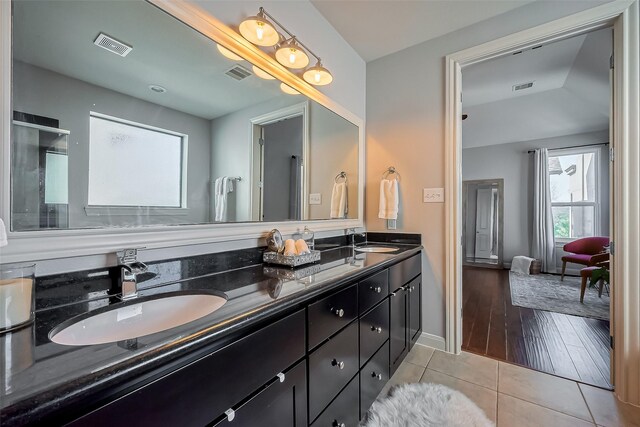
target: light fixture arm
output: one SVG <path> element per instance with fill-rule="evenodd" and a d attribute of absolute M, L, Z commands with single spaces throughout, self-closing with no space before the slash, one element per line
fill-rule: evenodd
<path fill-rule="evenodd" d="M 315 57 L 317 61 L 321 62 L 321 58 L 317 55 L 293 34 L 289 31 L 278 21 L 271 15 L 261 6 L 258 11 L 261 12 L 266 16 L 286 33 L 290 38 L 294 38 L 298 44 L 302 46 L 309 53 Z"/>

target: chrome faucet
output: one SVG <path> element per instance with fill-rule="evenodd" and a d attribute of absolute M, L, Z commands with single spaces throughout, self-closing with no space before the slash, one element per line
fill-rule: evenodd
<path fill-rule="evenodd" d="M 137 260 L 137 249 L 126 249 L 117 253 L 118 265 L 120 268 L 120 272 L 119 283 L 121 291 L 121 300 L 127 300 L 136 297 L 138 293 L 137 286 L 137 275 L 146 272 L 148 268 L 147 265 L 142 262 Z"/>
<path fill-rule="evenodd" d="M 355 240 L 356 236 L 365 237 L 366 237 L 366 232 L 357 233 L 355 228 L 349 228 L 347 229 L 346 230 L 346 234 L 350 236 L 351 240 L 351 246 L 354 247 L 356 246 Z"/>

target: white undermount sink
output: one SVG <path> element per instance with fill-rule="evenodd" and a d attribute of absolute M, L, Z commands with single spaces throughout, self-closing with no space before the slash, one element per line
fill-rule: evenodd
<path fill-rule="evenodd" d="M 198 319 L 214 312 L 224 305 L 228 301 L 225 297 L 209 293 L 178 292 L 164 294 L 138 298 L 96 310 L 70 319 L 55 327 L 49 334 L 51 340 L 56 343 L 66 345 L 91 345 L 115 342 L 136 338 L 176 327 Z"/>
<path fill-rule="evenodd" d="M 361 247 L 355 247 L 355 251 L 359 252 L 378 253 L 388 253 L 398 251 L 398 247 L 380 246 L 363 246 Z"/>

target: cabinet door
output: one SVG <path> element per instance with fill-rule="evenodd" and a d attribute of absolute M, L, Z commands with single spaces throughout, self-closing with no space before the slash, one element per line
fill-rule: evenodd
<path fill-rule="evenodd" d="M 409 302 L 409 329 L 410 347 L 412 347 L 420 336 L 421 330 L 421 276 L 418 276 L 407 285 Z"/>
<path fill-rule="evenodd" d="M 408 293 L 405 287 L 401 287 L 390 295 L 390 358 L 391 376 L 394 373 L 408 352 L 407 310 L 407 297 Z"/>
<path fill-rule="evenodd" d="M 236 408 L 231 424 L 226 416 L 222 416 L 214 426 L 250 427 L 261 426 L 299 427 L 308 425 L 306 406 L 307 401 L 306 372 L 306 362 L 303 360 L 285 373 L 284 381 L 277 379 L 261 391 Z"/>

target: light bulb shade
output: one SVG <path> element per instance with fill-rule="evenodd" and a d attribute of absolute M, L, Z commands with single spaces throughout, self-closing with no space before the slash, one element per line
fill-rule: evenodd
<path fill-rule="evenodd" d="M 217 43 L 217 48 L 220 53 L 227 58 L 231 60 L 237 61 L 241 61 L 244 60 L 243 58 L 224 47 L 218 44 Z"/>
<path fill-rule="evenodd" d="M 239 30 L 243 37 L 255 45 L 268 47 L 276 45 L 280 41 L 280 36 L 275 28 L 266 18 L 263 12 L 261 11 L 255 16 L 251 16 L 240 23 Z"/>
<path fill-rule="evenodd" d="M 310 84 L 320 86 L 329 84 L 332 82 L 333 78 L 332 74 L 324 67 L 322 65 L 320 61 L 318 61 L 315 66 L 310 68 L 304 72 L 303 76 L 304 80 Z"/>
<path fill-rule="evenodd" d="M 255 75 L 260 78 L 267 80 L 274 80 L 275 78 L 260 68 L 254 65 L 253 64 L 252 69 Z"/>
<path fill-rule="evenodd" d="M 291 38 L 280 45 L 276 51 L 275 56 L 277 61 L 284 66 L 293 69 L 301 69 L 306 67 L 309 63 L 309 58 L 296 41 L 295 38 Z"/>
<path fill-rule="evenodd" d="M 281 90 L 285 93 L 291 95 L 298 95 L 301 93 L 296 90 L 292 88 L 284 83 L 281 83 L 280 86 Z"/>

